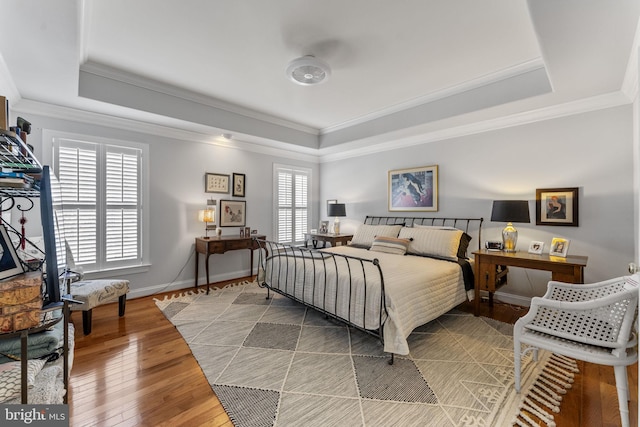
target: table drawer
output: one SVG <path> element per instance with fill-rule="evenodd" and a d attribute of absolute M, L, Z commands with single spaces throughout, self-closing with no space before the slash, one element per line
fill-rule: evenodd
<path fill-rule="evenodd" d="M 251 239 L 248 239 L 244 240 L 238 240 L 230 241 L 226 242 L 226 250 L 248 249 L 248 248 L 252 247 L 252 241 Z"/>

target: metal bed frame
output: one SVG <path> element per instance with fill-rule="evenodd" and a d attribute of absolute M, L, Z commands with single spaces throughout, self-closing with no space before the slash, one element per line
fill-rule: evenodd
<path fill-rule="evenodd" d="M 383 327 L 388 314 L 386 304 L 383 273 L 377 258 L 372 260 L 346 255 L 323 252 L 314 249 L 287 245 L 260 239 L 256 239 L 260 248 L 258 266 L 258 281 L 260 286 L 267 289 L 267 299 L 271 298 L 270 291 L 277 293 L 324 314 L 324 315 L 377 338 L 384 344 Z M 481 248 L 481 230 L 483 218 L 458 218 L 367 216 L 363 224 L 372 225 L 398 225 L 413 226 L 413 224 L 439 226 L 453 226 L 469 234 L 472 224 L 477 224 L 478 247 Z M 379 301 L 372 302 L 379 305 L 378 329 L 366 329 L 367 282 L 378 278 L 381 288 Z M 341 294 L 339 276 L 348 276 L 348 288 L 345 292 L 349 295 L 347 317 L 336 314 L 338 302 L 336 296 Z M 352 272 L 360 268 L 364 277 L 364 292 L 358 297 L 354 295 L 353 289 Z M 356 325 L 351 317 L 351 308 L 359 302 L 363 308 L 362 326 Z M 335 284 L 336 290 L 332 300 L 330 295 L 327 295 L 327 271 L 335 272 Z M 277 271 L 267 269 L 267 261 L 277 257 L 284 258 L 278 264 Z M 338 259 L 343 259 L 348 267 L 346 272 L 338 270 Z M 366 277 L 367 265 L 373 265 L 376 277 Z M 311 261 L 302 263 L 301 271 L 296 271 L 299 263 L 293 262 L 294 267 L 290 267 L 292 258 L 295 261 L 305 259 Z M 312 302 L 305 301 L 305 290 L 311 289 Z M 319 272 L 324 278 L 324 283 L 318 285 L 315 272 Z M 313 304 L 319 292 L 323 292 L 319 296 L 321 304 Z M 307 273 L 312 273 L 312 280 L 307 281 Z M 394 356 L 392 352 L 389 364 L 394 363 Z M 294 283 L 287 283 L 292 273 Z M 279 283 L 284 274 L 285 283 Z M 296 297 L 301 292 L 302 298 Z M 302 278 L 301 282 L 294 278 Z"/>

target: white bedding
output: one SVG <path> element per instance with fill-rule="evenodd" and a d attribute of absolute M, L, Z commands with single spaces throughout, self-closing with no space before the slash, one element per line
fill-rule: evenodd
<path fill-rule="evenodd" d="M 322 251 L 372 260 L 378 258 L 382 270 L 388 318 L 382 313 L 384 344 L 384 351 L 402 355 L 409 354 L 407 338 L 414 329 L 438 317 L 467 299 L 461 267 L 456 262 L 444 261 L 419 256 L 387 254 L 348 246 L 337 246 Z M 268 284 L 285 292 L 367 329 L 374 330 L 379 328 L 381 315 L 380 304 L 380 276 L 376 267 L 371 263 L 360 264 L 356 261 L 341 257 L 311 258 L 274 257 L 268 262 L 264 277 Z M 341 297 L 337 306 L 333 302 L 337 287 Z M 365 303 L 362 283 L 365 276 L 367 285 Z M 348 292 L 355 303 L 353 307 L 348 307 Z M 364 317 L 362 307 L 364 303 L 367 308 Z M 288 288 L 283 290 L 286 282 Z M 315 287 L 310 286 L 315 281 Z"/>

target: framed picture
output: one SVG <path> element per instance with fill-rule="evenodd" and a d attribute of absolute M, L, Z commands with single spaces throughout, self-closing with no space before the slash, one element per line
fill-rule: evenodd
<path fill-rule="evenodd" d="M 566 239 L 562 238 L 555 237 L 552 239 L 549 256 L 553 256 L 566 257 L 570 241 Z"/>
<path fill-rule="evenodd" d="M 210 193 L 229 193 L 229 175 L 220 174 L 214 173 L 205 173 L 205 192 Z"/>
<path fill-rule="evenodd" d="M 0 249 L 2 252 L 0 258 L 0 279 L 3 279 L 23 273 L 24 271 L 23 267 L 14 247 L 13 246 L 6 229 L 4 225 L 0 225 Z"/>
<path fill-rule="evenodd" d="M 388 172 L 388 211 L 438 211 L 438 165 L 428 166 L 408 169 L 394 170 Z"/>
<path fill-rule="evenodd" d="M 244 227 L 246 220 L 246 201 L 230 200 L 220 200 L 220 207 L 221 212 L 220 217 L 220 227 Z"/>
<path fill-rule="evenodd" d="M 245 174 L 233 173 L 233 177 L 232 181 L 233 183 L 233 187 L 232 196 L 239 197 L 245 197 L 245 185 L 246 179 Z"/>
<path fill-rule="evenodd" d="M 319 234 L 324 234 L 328 233 L 328 229 L 329 221 L 320 221 L 320 225 L 318 231 Z"/>
<path fill-rule="evenodd" d="M 578 188 L 557 188 L 555 189 L 536 189 L 536 225 L 578 226 Z"/>
<path fill-rule="evenodd" d="M 329 211 L 329 206 L 330 204 L 334 204 L 337 203 L 337 199 L 331 199 L 327 200 L 327 216 Z"/>
<path fill-rule="evenodd" d="M 530 244 L 528 252 L 534 254 L 542 254 L 544 247 L 544 242 L 538 241 L 532 241 Z"/>

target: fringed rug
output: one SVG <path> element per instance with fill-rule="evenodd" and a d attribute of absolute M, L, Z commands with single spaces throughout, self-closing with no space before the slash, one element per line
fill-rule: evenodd
<path fill-rule="evenodd" d="M 454 310 L 415 330 L 409 338 L 411 354 L 405 357 L 397 356 L 393 365 L 388 364 L 389 357 L 375 338 L 335 322 L 282 296 L 271 294 L 272 299 L 266 300 L 266 291 L 253 282 L 245 282 L 210 291 L 210 296 L 200 292 L 189 292 L 156 301 L 157 305 L 183 336 L 229 416 L 237 427 L 270 426 L 483 426 L 529 425 L 532 415 L 553 426 L 552 413 L 559 405 L 563 391 L 572 381 L 575 362 L 540 352 L 537 364 L 528 356 L 523 362 L 523 392 L 517 395 L 514 390 L 512 325 Z"/>

